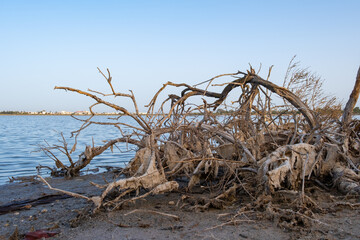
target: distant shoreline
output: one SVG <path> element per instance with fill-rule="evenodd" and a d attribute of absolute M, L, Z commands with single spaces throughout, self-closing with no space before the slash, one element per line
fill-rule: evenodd
<path fill-rule="evenodd" d="M 80 116 L 91 116 L 91 114 L 6 114 L 0 113 L 0 116 L 4 115 L 11 116 L 9 115 L 14 116 L 73 116 L 71 115 Z M 109 116 L 122 115 L 124 114 L 96 114 L 94 115 Z"/>
<path fill-rule="evenodd" d="M 47 112 L 43 113 L 39 112 L 12 112 L 2 111 L 4 112 L 0 112 L 0 116 L 30 116 L 90 116 L 93 114 L 86 112 L 80 112 L 82 111 L 77 112 L 69 113 L 71 112 L 65 113 L 55 113 Z M 119 113 L 96 113 L 95 116 L 123 116 L 127 114 Z M 138 114 L 142 116 L 151 115 L 155 116 L 158 115 L 168 115 L 168 113 L 156 114 L 158 113 L 152 114 L 148 114 L 142 112 Z M 212 114 L 216 115 L 230 115 L 234 113 L 232 112 L 217 112 Z M 188 115 L 190 116 L 199 115 L 203 115 L 203 113 L 192 113 Z M 291 115 L 294 113 L 272 113 L 275 114 L 287 115 Z M 356 116 L 360 115 L 360 112 L 354 111 L 352 115 Z M 256 113 L 251 113 L 251 115 L 256 115 Z"/>
<path fill-rule="evenodd" d="M 91 114 L 6 114 L 0 113 L 0 116 L 74 116 L 91 116 Z M 95 116 L 125 116 L 125 114 L 95 114 Z M 356 113 L 353 113 L 353 116 L 357 116 L 360 115 L 360 114 Z M 214 115 L 229 115 L 227 114 L 220 114 L 218 113 Z M 201 114 L 189 114 L 189 116 L 192 115 L 203 115 Z M 141 114 L 140 115 L 144 116 L 149 114 Z M 163 115 L 161 114 L 150 114 L 153 115 Z M 168 113 L 164 114 L 167 115 L 167 114 Z M 285 115 L 287 114 L 282 114 Z"/>

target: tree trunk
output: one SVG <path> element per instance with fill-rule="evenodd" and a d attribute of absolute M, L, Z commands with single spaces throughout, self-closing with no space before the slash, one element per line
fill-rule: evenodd
<path fill-rule="evenodd" d="M 342 118 L 342 126 L 346 128 L 352 118 L 352 113 L 355 105 L 358 99 L 360 91 L 360 67 L 359 67 L 356 79 L 355 85 L 347 103 L 345 107 L 344 112 Z"/>

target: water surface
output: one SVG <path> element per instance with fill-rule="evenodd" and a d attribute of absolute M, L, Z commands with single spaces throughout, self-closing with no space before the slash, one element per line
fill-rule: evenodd
<path fill-rule="evenodd" d="M 58 139 L 60 139 L 59 133 L 63 132 L 65 138 L 68 140 L 70 150 L 74 142 L 71 136 L 70 132 L 80 128 L 82 122 L 76 120 L 69 116 L 56 116 L 46 115 L 42 116 L 36 115 L 0 115 L 0 184 L 4 184 L 9 180 L 8 177 L 12 177 L 32 175 L 37 173 L 36 168 L 39 164 L 54 167 L 54 162 L 42 152 L 35 152 L 38 148 L 37 144 L 44 144 L 44 139 L 50 144 L 59 144 Z M 91 145 L 93 138 L 95 145 L 103 145 L 103 140 L 108 140 L 120 137 L 119 130 L 112 126 L 106 126 L 92 125 L 81 133 L 78 138 L 77 148 L 73 155 L 73 160 L 77 160 L 80 153 L 85 149 L 85 145 Z M 86 169 L 92 169 L 99 165 L 122 167 L 134 156 L 134 151 L 128 151 L 132 145 L 127 146 L 124 142 L 117 145 L 121 151 L 114 147 L 114 154 L 109 149 L 102 154 L 94 158 Z M 96 116 L 95 120 L 107 121 L 108 116 Z M 68 164 L 66 157 L 59 154 L 59 159 Z M 132 119 L 124 116 L 125 121 L 129 123 L 133 123 Z M 47 175 L 48 171 L 42 170 L 42 175 Z"/>

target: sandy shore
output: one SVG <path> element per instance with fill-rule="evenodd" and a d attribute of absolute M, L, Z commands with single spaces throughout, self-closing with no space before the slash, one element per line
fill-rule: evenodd
<path fill-rule="evenodd" d="M 19 234 L 19 239 L 23 239 L 26 233 L 39 229 L 45 229 L 59 233 L 50 239 L 360 239 L 360 209 L 343 206 L 339 207 L 333 211 L 316 215 L 319 225 L 314 222 L 313 226 L 294 231 L 278 226 L 276 219 L 261 219 L 261 214 L 254 212 L 240 216 L 234 224 L 227 224 L 236 211 L 244 204 L 238 201 L 234 204 L 224 209 L 212 209 L 204 211 L 195 211 L 180 207 L 184 204 L 179 200 L 184 193 L 178 192 L 156 196 L 152 196 L 129 205 L 120 210 L 84 215 L 91 206 L 85 199 L 63 198 L 44 204 L 29 204 L 25 207 L 0 215 L 0 239 L 8 239 L 17 227 Z M 0 206 L 7 204 L 57 194 L 39 182 L 25 182 L 21 183 L 12 183 L 0 186 Z M 89 184 L 89 180 L 102 185 L 104 178 L 110 181 L 113 175 L 109 173 L 82 176 L 71 180 L 66 180 L 62 178 L 48 178 L 49 183 L 54 187 L 75 192 L 89 196 L 100 194 L 101 190 Z"/>

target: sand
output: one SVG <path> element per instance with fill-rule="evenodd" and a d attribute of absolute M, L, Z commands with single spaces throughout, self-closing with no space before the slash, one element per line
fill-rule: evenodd
<path fill-rule="evenodd" d="M 34 206 L 30 204 L 26 207 L 12 212 L 0 215 L 0 239 L 8 239 L 17 227 L 20 235 L 19 239 L 23 239 L 26 233 L 39 229 L 45 229 L 58 232 L 52 239 L 343 239 L 360 239 L 360 208 L 339 205 L 331 211 L 316 214 L 316 219 L 319 223 L 314 222 L 311 227 L 300 227 L 292 229 L 281 227 L 276 219 L 262 219 L 263 214 L 254 212 L 238 217 L 236 224 L 228 225 L 230 218 L 244 203 L 237 201 L 233 204 L 223 209 L 211 209 L 203 211 L 197 211 L 184 207 L 184 202 L 180 200 L 184 193 L 180 191 L 173 193 L 149 197 L 126 206 L 122 210 L 108 211 L 101 211 L 95 214 L 91 214 L 91 204 L 84 199 L 70 198 L 60 199 L 46 204 Z M 24 182 L 20 183 L 11 183 L 0 186 L 0 206 L 17 201 L 28 199 L 34 199 L 56 193 L 39 182 Z M 49 183 L 55 187 L 90 196 L 100 194 L 101 190 L 89 184 L 89 180 L 101 184 L 104 178 L 110 181 L 112 177 L 111 172 L 77 177 L 71 180 L 60 178 L 48 178 Z"/>

